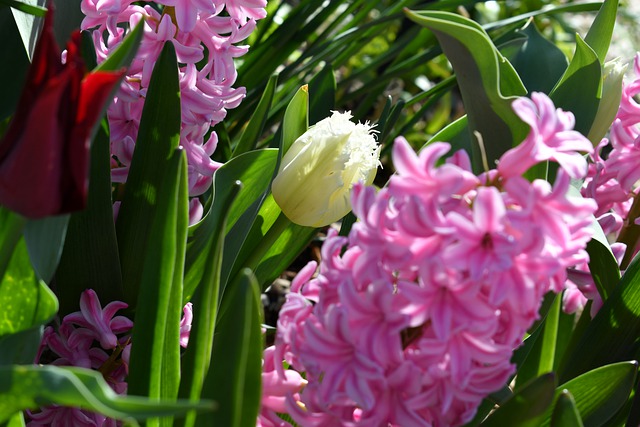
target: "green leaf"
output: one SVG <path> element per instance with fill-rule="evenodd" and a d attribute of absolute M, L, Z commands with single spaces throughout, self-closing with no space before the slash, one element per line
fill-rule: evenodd
<path fill-rule="evenodd" d="M 584 427 L 579 412 L 576 407 L 575 400 L 569 391 L 565 389 L 560 392 L 553 410 L 551 421 L 551 427 Z"/>
<path fill-rule="evenodd" d="M 0 8 L 0 40 L 2 40 L 3 47 L 0 51 L 0 81 L 3 82 L 2 93 L 0 97 L 0 122 L 13 114 L 17 105 L 26 77 L 30 63 L 22 42 L 21 37 L 12 15 L 11 9 L 7 8 Z"/>
<path fill-rule="evenodd" d="M 71 214 L 64 247 L 55 277 L 58 296 L 60 300 L 60 313 L 64 315 L 79 310 L 80 294 L 89 287 L 95 291 L 103 305 L 113 301 L 124 299 L 124 294 L 113 212 L 111 179 L 109 138 L 101 126 L 91 146 L 90 175 L 87 204 L 83 211 Z"/>
<path fill-rule="evenodd" d="M 297 138 L 307 131 L 309 124 L 308 112 L 309 110 L 309 99 L 308 86 L 304 84 L 296 93 L 289 103 L 285 112 L 282 126 L 283 132 L 282 143 L 280 152 L 280 156 L 284 156 L 290 147 Z"/>
<path fill-rule="evenodd" d="M 21 239 L 23 230 L 26 220 L 19 215 L 1 206 L 0 207 L 0 277 L 2 277 L 13 255 L 15 247 Z"/>
<path fill-rule="evenodd" d="M 207 401 L 192 403 L 181 401 L 176 402 L 152 400 L 142 397 L 117 395 L 105 381 L 100 372 L 74 367 L 59 367 L 51 365 L 16 365 L 12 366 L 0 366 L 0 422 L 6 421 L 17 411 L 28 409 L 34 410 L 52 404 L 81 407 L 110 417 L 131 422 L 152 417 L 183 414 L 188 410 L 195 408 L 202 410 L 214 410 L 213 402 Z"/>
<path fill-rule="evenodd" d="M 197 417 L 196 425 L 201 426 L 218 425 L 232 427 L 253 427 L 258 413 L 261 393 L 261 367 L 262 349 L 260 290 L 250 270 L 244 270 L 237 281 L 229 285 L 228 290 L 222 300 L 213 347 L 211 366 L 205 380 L 202 396 L 208 399 L 212 399 L 219 403 L 219 409 L 215 414 Z"/>
<path fill-rule="evenodd" d="M 9 420 L 6 425 L 6 427 L 24 427 L 25 425 L 24 416 L 22 412 L 17 412 L 19 413 L 14 414 Z"/>
<path fill-rule="evenodd" d="M 94 69 L 94 71 L 115 71 L 127 67 L 135 57 L 143 34 L 144 22 L 140 21 L 136 26 L 122 41 L 115 50 L 111 52 L 107 58 Z M 148 97 L 145 103 L 145 106 L 148 102 Z"/>
<path fill-rule="evenodd" d="M 70 215 L 62 215 L 49 217 L 37 220 L 31 220 L 27 221 L 24 231 L 24 237 L 33 267 L 41 279 L 47 283 L 50 282 L 54 274 L 61 256 L 65 240 Z"/>
<path fill-rule="evenodd" d="M 336 85 L 336 81 L 333 68 L 328 62 L 309 82 L 309 124 L 313 125 L 319 121 L 331 115 L 331 111 L 335 110 Z"/>
<path fill-rule="evenodd" d="M 137 260 L 142 266 L 139 300 L 145 302 L 137 307 L 132 336 L 132 342 L 136 342 L 132 348 L 129 367 L 128 391 L 133 394 L 144 395 L 154 398 L 175 398 L 178 392 L 179 378 L 179 325 L 182 308 L 182 297 L 181 278 L 183 273 L 182 264 L 186 242 L 186 231 L 188 223 L 187 178 L 187 169 L 186 156 L 182 149 L 176 149 L 167 167 L 162 185 L 158 187 L 157 212 L 152 219 L 147 250 Z"/>
<path fill-rule="evenodd" d="M 486 418 L 480 425 L 483 427 L 502 427 L 506 426 L 515 427 L 538 427 L 540 419 L 553 402 L 555 386 L 555 376 L 551 373 L 547 373 L 537 378 L 525 386 L 503 405 Z"/>
<path fill-rule="evenodd" d="M 31 4 L 29 0 L 21 0 L 23 1 L 15 0 L 0 0 L 0 4 L 7 6 L 24 13 L 39 17 L 45 17 L 47 10 L 47 8 L 36 5 Z M 41 0 L 40 3 L 44 4 L 45 0 Z"/>
<path fill-rule="evenodd" d="M 149 251 L 149 243 L 154 216 L 158 213 L 161 185 L 169 168 L 180 138 L 181 115 L 180 110 L 180 92 L 176 54 L 172 43 L 166 42 L 155 66 L 148 90 L 126 186 L 116 225 L 125 299 L 134 308 L 141 282 L 142 270 L 139 256 Z"/>
<path fill-rule="evenodd" d="M 6 335 L 0 338 L 0 366 L 4 366 L 18 364 L 28 364 L 33 363 L 38 351 L 44 329 L 42 325 L 39 325 L 19 332 Z"/>
<path fill-rule="evenodd" d="M 221 190 L 236 186 L 236 182 L 242 182 L 242 188 L 233 202 L 228 208 L 228 217 L 225 228 L 226 234 L 224 262 L 222 267 L 221 280 L 224 285 L 227 281 L 238 253 L 243 244 L 265 196 L 275 170 L 278 156 L 278 151 L 274 149 L 264 149 L 247 152 L 231 160 L 218 169 L 214 175 L 215 191 L 219 193 L 227 190 Z M 218 221 L 217 210 L 212 206 L 211 211 L 206 214 L 202 221 L 191 227 L 187 247 L 184 299 L 185 304 L 202 280 L 206 265 L 209 260 L 207 247 L 209 246 Z"/>
<path fill-rule="evenodd" d="M 593 238 L 588 243 L 586 249 L 589 256 L 589 269 L 595 284 L 603 301 L 607 299 L 618 283 L 620 278 L 620 270 L 616 259 L 613 255 L 610 247 L 608 243 L 602 243 L 600 239 Z"/>
<path fill-rule="evenodd" d="M 618 7 L 618 0 L 604 0 L 604 1 L 584 40 L 593 50 L 597 55 L 601 64 L 604 64 L 608 50 L 610 45 L 616 19 Z"/>
<path fill-rule="evenodd" d="M 446 142 L 450 143 L 452 148 L 447 155 L 451 155 L 456 151 L 462 149 L 471 154 L 472 147 L 471 136 L 468 130 L 468 117 L 465 115 L 452 122 L 436 134 L 425 143 L 425 146 L 433 142 Z"/>
<path fill-rule="evenodd" d="M 617 363 L 599 367 L 567 382 L 558 387 L 555 397 L 556 401 L 565 389 L 573 395 L 577 409 L 581 417 L 585 427 L 594 427 L 606 425 L 607 421 L 613 417 L 619 409 L 625 405 L 634 386 L 637 372 L 637 361 Z M 552 416 L 551 409 L 549 409 L 545 420 L 540 423 L 540 427 L 550 426 Z"/>
<path fill-rule="evenodd" d="M 576 51 L 566 71 L 550 95 L 556 107 L 561 108 L 566 111 L 571 111 L 574 115 L 576 120 L 575 129 L 587 136 L 597 112 L 601 96 L 602 78 L 601 64 L 596 53 L 584 42 L 580 36 L 576 34 Z"/>
<path fill-rule="evenodd" d="M 540 335 L 536 337 L 534 345 L 524 362 L 519 367 L 516 379 L 516 391 L 521 386 L 534 378 L 536 378 L 545 373 L 552 372 L 554 367 L 559 318 L 562 304 L 562 294 L 558 294 L 554 297 L 553 302 L 542 323 L 539 327 L 541 331 Z"/>
<path fill-rule="evenodd" d="M 637 257 L 626 270 L 620 281 L 614 288 L 609 297 L 588 325 L 582 337 L 575 346 L 566 354 L 562 364 L 563 369 L 560 373 L 560 378 L 565 381 L 590 370 L 610 363 L 637 358 L 640 342 L 640 257 Z"/>
<path fill-rule="evenodd" d="M 517 96 L 526 95 L 526 90 L 512 66 L 497 49 L 479 24 L 455 14 L 431 11 L 415 12 L 407 11 L 407 16 L 413 21 L 430 29 L 438 39 L 445 54 L 453 66 L 461 92 L 471 133 L 478 132 L 483 140 L 488 164 L 492 165 L 506 151 L 521 141 L 527 132 L 527 126 L 517 116 L 511 108 L 511 103 Z M 472 155 L 474 167 L 478 170 L 482 169 L 481 149 L 473 136 Z"/>
<path fill-rule="evenodd" d="M 29 329 L 46 323 L 56 314 L 58 307 L 57 299 L 53 293 L 42 281 L 38 280 L 30 263 L 25 241 L 21 239 L 14 252 L 0 284 L 0 305 L 3 309 L 0 313 L 0 337 Z"/>
<path fill-rule="evenodd" d="M 214 174 L 212 207 L 208 214 L 208 239 L 204 240 L 206 245 L 201 249 L 203 263 L 200 281 L 191 300 L 193 307 L 194 316 L 189 339 L 189 344 L 182 358 L 182 377 L 178 396 L 195 401 L 199 399 L 204 381 L 209 369 L 218 310 L 221 268 L 223 253 L 227 217 L 230 209 L 241 187 L 240 182 L 228 183 L 224 177 L 232 161 L 222 167 Z M 184 420 L 177 420 L 176 425 L 181 426 L 194 426 L 196 412 L 189 412 Z"/>
<path fill-rule="evenodd" d="M 529 93 L 534 92 L 538 92 L 549 93 L 560 79 L 568 66 L 568 61 L 564 53 L 553 43 L 544 38 L 538 30 L 532 19 L 523 29 L 517 32 L 526 37 L 521 47 L 513 56 L 509 58 L 511 62 Z"/>
<path fill-rule="evenodd" d="M 256 278 L 262 289 L 266 288 L 270 284 L 292 263 L 310 242 L 317 232 L 316 228 L 297 225 L 286 218 L 271 195 L 265 201 L 259 214 L 262 221 L 255 222 L 260 229 L 259 233 L 252 232 L 247 240 L 247 247 L 242 251 L 250 251 L 252 255 L 260 255 L 253 260 L 248 256 L 245 266 L 255 269 Z M 256 247 L 265 247 L 266 251 L 255 250 Z M 254 242 L 253 246 L 250 242 Z"/>
<path fill-rule="evenodd" d="M 4 4 L 10 6 L 17 27 L 29 59 L 31 60 L 43 21 L 40 17 L 44 17 L 47 10 L 45 7 L 46 0 L 25 0 L 21 1 L 11 0 L 0 0 L 0 4 Z"/>
<path fill-rule="evenodd" d="M 257 107 L 243 132 L 239 142 L 233 152 L 233 158 L 248 151 L 255 149 L 266 124 L 270 107 L 273 101 L 277 85 L 278 75 L 274 73 L 269 79 L 268 83 Z"/>

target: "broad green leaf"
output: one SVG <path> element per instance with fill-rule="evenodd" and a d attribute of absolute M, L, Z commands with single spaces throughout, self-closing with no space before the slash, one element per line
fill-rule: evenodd
<path fill-rule="evenodd" d="M 147 249 L 137 258 L 142 267 L 139 301 L 145 302 L 137 306 L 132 336 L 132 340 L 135 344 L 132 348 L 129 367 L 128 390 L 131 394 L 145 395 L 154 398 L 173 398 L 177 396 L 179 381 L 179 325 L 182 308 L 182 295 L 181 282 L 188 217 L 186 155 L 182 149 L 176 149 L 170 160 L 161 184 L 158 188 L 157 211 L 152 220 Z"/>
<path fill-rule="evenodd" d="M 175 223 L 171 220 L 168 225 L 167 233 L 173 233 L 171 226 L 175 226 L 175 264 L 167 310 L 165 335 L 162 366 L 161 387 L 160 394 L 162 398 L 177 398 L 181 380 L 180 320 L 183 314 L 183 281 L 185 266 L 186 245 L 189 221 L 189 207 L 187 161 L 186 156 L 181 149 L 177 151 L 181 163 L 179 171 L 175 175 L 178 181 L 171 181 L 171 189 L 176 183 L 178 188 L 175 194 Z M 166 417 L 160 420 L 160 425 L 170 427 L 174 425 L 173 417 Z M 168 210 L 174 207 L 170 206 Z"/>
<path fill-rule="evenodd" d="M 27 364 L 34 363 L 41 341 L 44 328 L 41 324 L 31 328 L 23 330 L 19 332 L 6 335 L 0 338 L 0 366 L 19 364 Z"/>
<path fill-rule="evenodd" d="M 0 8 L 0 37 L 3 47 L 0 51 L 0 82 L 3 82 L 2 91 L 2 96 L 0 96 L 0 122 L 13 114 L 17 105 L 26 77 L 28 68 L 30 64 L 29 59 L 23 45 L 20 34 L 16 25 L 10 8 Z"/>
<path fill-rule="evenodd" d="M 601 64 L 604 64 L 605 60 L 611 41 L 617 14 L 618 6 L 618 0 L 604 0 L 604 1 L 584 40 L 593 50 L 597 55 Z"/>
<path fill-rule="evenodd" d="M 255 270 L 256 279 L 263 289 L 276 279 L 298 256 L 317 233 L 317 228 L 301 226 L 293 223 L 286 218 L 270 194 L 265 201 L 259 215 L 262 221 L 255 224 L 260 226 L 259 234 L 252 233 L 247 240 L 255 242 L 253 246 L 247 245 L 251 253 L 244 265 Z"/>
<path fill-rule="evenodd" d="M 176 54 L 172 43 L 166 42 L 155 65 L 148 90 L 126 186 L 116 225 L 125 299 L 134 308 L 141 282 L 142 270 L 139 256 L 148 252 L 152 225 L 157 212 L 161 186 L 179 142 L 181 121 L 180 104 L 180 92 Z"/>
<path fill-rule="evenodd" d="M 519 366 L 518 373 L 516 380 L 516 390 L 534 378 L 536 378 L 545 373 L 552 372 L 554 367 L 559 318 L 562 304 L 562 295 L 559 294 L 554 297 L 553 302 L 542 323 L 539 327 L 541 331 L 540 335 L 536 338 L 535 343 L 524 363 Z"/>
<path fill-rule="evenodd" d="M 17 412 L 19 413 L 14 414 L 9 420 L 6 425 L 6 427 L 24 427 L 25 425 L 24 416 L 22 412 Z"/>
<path fill-rule="evenodd" d="M 559 386 L 555 393 L 555 402 L 564 390 L 568 390 L 574 398 L 576 407 L 581 417 L 585 427 L 595 427 L 607 425 L 607 421 L 613 417 L 619 409 L 623 407 L 627 402 L 632 389 L 635 383 L 637 371 L 637 361 L 617 363 L 599 367 L 567 382 Z M 552 411 L 550 407 L 545 418 L 538 426 L 542 427 L 550 426 Z"/>
<path fill-rule="evenodd" d="M 309 99 L 308 86 L 304 84 L 296 93 L 293 98 L 289 103 L 284 115 L 282 126 L 282 143 L 280 152 L 280 156 L 284 156 L 290 147 L 297 138 L 307 131 L 309 124 L 309 119 L 308 115 L 309 107 Z"/>
<path fill-rule="evenodd" d="M 0 366 L 0 422 L 8 420 L 17 410 L 34 409 L 52 404 L 67 406 L 79 406 L 92 411 L 101 413 L 109 417 L 135 423 L 135 420 L 142 420 L 153 417 L 185 414 L 189 409 L 214 410 L 214 404 L 210 400 L 194 403 L 183 401 L 153 401 L 145 397 L 117 395 L 105 381 L 100 372 L 74 367 L 59 367 L 51 365 L 16 365 L 12 366 Z"/>
<path fill-rule="evenodd" d="M 274 73 L 270 78 L 258 105 L 242 134 L 240 140 L 234 150 L 232 156 L 234 157 L 256 148 L 258 141 L 264 129 L 268 116 L 269 110 L 271 106 L 277 85 L 278 75 Z"/>
<path fill-rule="evenodd" d="M 523 82 L 529 93 L 534 92 L 538 92 L 549 93 L 560 79 L 568 66 L 568 61 L 564 53 L 553 43 L 544 38 L 537 29 L 534 21 L 530 21 L 525 27 L 517 33 L 526 37 L 520 49 L 509 59 Z"/>
<path fill-rule="evenodd" d="M 613 255 L 608 243 L 604 244 L 599 239 L 593 238 L 588 243 L 586 249 L 589 256 L 589 269 L 599 294 L 603 301 L 607 299 L 619 281 L 620 277 L 620 270 L 616 259 Z"/>
<path fill-rule="evenodd" d="M 26 219 L 15 213 L 1 206 L 0 207 L 0 278 L 3 275 L 13 255 L 16 246 L 21 238 Z"/>
<path fill-rule="evenodd" d="M 607 364 L 636 358 L 640 341 L 640 257 L 637 257 L 627 269 L 621 279 L 590 323 L 578 343 L 565 355 L 562 365 L 563 369 L 559 373 L 561 380 L 566 381 L 590 370 Z"/>
<path fill-rule="evenodd" d="M 308 87 L 309 91 L 309 113 L 308 122 L 312 125 L 325 118 L 331 115 L 331 111 L 335 110 L 336 82 L 333 68 L 327 63 L 311 80 Z"/>
<path fill-rule="evenodd" d="M 260 291 L 253 275 L 249 270 L 243 270 L 237 281 L 229 285 L 221 303 L 219 318 L 216 326 L 211 365 L 204 383 L 202 397 L 216 401 L 219 405 L 219 410 L 211 415 L 197 417 L 196 426 L 206 426 L 217 425 L 231 427 L 255 427 L 261 397 L 261 368 L 262 348 Z"/>
<path fill-rule="evenodd" d="M 576 407 L 575 400 L 569 391 L 565 389 L 561 391 L 557 399 L 553 411 L 550 425 L 553 427 L 584 427 L 579 412 Z"/>
<path fill-rule="evenodd" d="M 575 129 L 587 137 L 597 111 L 601 96 L 602 78 L 601 64 L 596 53 L 584 42 L 580 36 L 576 34 L 576 51 L 567 69 L 558 83 L 551 92 L 550 96 L 556 107 L 561 108 L 566 111 L 570 111 L 574 114 L 576 122 Z"/>
<path fill-rule="evenodd" d="M 554 398 L 555 382 L 555 376 L 551 373 L 547 373 L 535 379 L 525 386 L 503 405 L 485 419 L 480 425 L 483 427 L 502 427 L 506 426 L 515 427 L 538 427 L 540 420 L 552 403 Z"/>
<path fill-rule="evenodd" d="M 30 263 L 25 241 L 21 239 L 13 253 L 13 254 L 0 284 L 0 308 L 0 337 L 26 330 L 46 323 L 57 313 L 58 303 L 54 294 L 42 281 L 38 280 Z"/>
<path fill-rule="evenodd" d="M 28 220 L 24 229 L 24 237 L 33 267 L 41 279 L 47 283 L 50 282 L 55 272 L 62 253 L 68 227 L 70 215 L 64 215 L 54 216 L 36 220 Z"/>
<path fill-rule="evenodd" d="M 225 173 L 228 169 L 229 162 L 214 174 L 212 210 L 207 214 L 210 218 L 209 238 L 205 240 L 206 245 L 200 250 L 204 260 L 200 281 L 191 300 L 193 307 L 194 317 L 189 339 L 189 344 L 182 358 L 182 369 L 179 396 L 194 401 L 199 399 L 204 381 L 209 369 L 218 310 L 221 268 L 223 254 L 226 222 L 229 209 L 241 188 L 240 182 L 228 183 L 225 179 Z M 196 414 L 192 411 L 182 420 L 176 420 L 176 426 L 194 426 Z"/>
<path fill-rule="evenodd" d="M 0 3 L 10 6 L 16 25 L 18 29 L 26 51 L 29 58 L 31 60 L 40 31 L 42 23 L 41 17 L 44 17 L 46 13 L 46 0 L 1 0 Z"/>
<path fill-rule="evenodd" d="M 435 34 L 445 54 L 453 66 L 461 92 L 471 132 L 478 132 L 483 140 L 487 163 L 491 165 L 506 151 L 521 141 L 526 134 L 528 128 L 517 116 L 511 108 L 511 102 L 518 96 L 526 94 L 526 90 L 512 66 L 500 53 L 479 24 L 455 14 L 444 12 L 415 12 L 407 11 L 407 16 L 415 22 L 428 28 Z M 473 136 L 472 156 L 475 169 L 481 170 L 482 160 L 481 149 Z"/>
<path fill-rule="evenodd" d="M 101 127 L 98 132 L 91 147 L 90 177 L 87 204 L 83 211 L 71 214 L 63 251 L 55 277 L 60 304 L 60 313 L 64 315 L 79 310 L 80 294 L 89 287 L 97 293 L 103 306 L 112 301 L 124 300 L 124 294 L 113 212 L 111 193 L 110 157 L 109 138 Z"/>
<path fill-rule="evenodd" d="M 235 186 L 238 181 L 242 186 L 232 204 L 228 207 L 228 216 L 225 227 L 228 238 L 225 242 L 225 260 L 222 267 L 222 284 L 226 283 L 239 250 L 243 244 L 265 196 L 275 170 L 279 151 L 272 149 L 251 151 L 234 158 L 218 169 L 214 175 L 214 202 L 217 194 Z M 190 228 L 187 250 L 186 263 L 184 298 L 183 302 L 187 302 L 201 282 L 209 257 L 209 252 L 207 248 L 211 243 L 212 234 L 215 230 L 220 219 L 215 212 L 217 208 L 212 205 L 211 211 L 206 214 L 202 221 Z"/>

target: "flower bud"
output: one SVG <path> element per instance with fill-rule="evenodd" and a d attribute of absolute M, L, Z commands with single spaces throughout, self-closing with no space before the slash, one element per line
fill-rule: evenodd
<path fill-rule="evenodd" d="M 52 12 L 50 8 L 45 19 L 42 31 L 34 52 L 33 59 L 19 103 L 4 137 L 0 138 L 0 204 L 26 217 L 37 218 L 66 213 L 83 209 L 87 198 L 90 136 L 93 126 L 100 117 L 104 103 L 110 100 L 109 95 L 125 70 L 114 72 L 98 71 L 87 74 L 80 52 L 80 32 L 75 32 L 68 44 L 65 62 L 61 61 L 61 54 L 54 37 Z"/>
<path fill-rule="evenodd" d="M 622 63 L 619 57 L 604 64 L 603 81 L 602 94 L 596 115 L 588 134 L 588 139 L 596 146 L 604 136 L 615 118 L 619 108 L 622 94 L 622 87 L 624 74 L 627 68 L 627 64 Z"/>
<path fill-rule="evenodd" d="M 333 112 L 332 116 L 317 123 L 295 141 L 283 157 L 279 172 L 272 184 L 272 195 L 286 216 L 294 223 L 305 226 L 320 227 L 339 220 L 351 210 L 350 190 L 358 181 L 368 185 L 372 183 L 379 163 L 380 148 L 376 143 L 371 126 L 367 123 L 353 123 L 349 112 L 342 113 Z"/>

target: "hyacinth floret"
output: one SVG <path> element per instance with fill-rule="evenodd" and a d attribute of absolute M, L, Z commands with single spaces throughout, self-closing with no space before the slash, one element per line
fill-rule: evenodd
<path fill-rule="evenodd" d="M 471 170 L 468 156 L 460 152 L 445 159 L 451 148 L 447 143 L 432 143 L 416 154 L 402 136 L 395 140 L 392 157 L 397 172 L 383 190 L 357 184 L 352 195 L 353 212 L 358 218 L 347 238 L 330 230 L 322 249 L 322 261 L 314 278 L 315 264 L 300 271 L 279 317 L 274 356 L 285 361 L 291 369 L 275 369 L 283 382 L 291 370 L 305 373 L 307 383 L 302 391 L 287 395 L 286 410 L 300 426 L 324 426 L 328 425 L 455 426 L 470 421 L 483 398 L 504 386 L 515 371 L 509 359 L 536 318 L 544 294 L 563 291 L 567 279 L 567 269 L 589 260 L 584 248 L 591 237 L 590 225 L 596 206 L 593 200 L 569 196 L 570 181 L 588 170 L 585 158 L 575 150 L 592 152 L 591 143 L 573 129 L 572 114 L 557 110 L 546 95 L 534 94 L 532 99 L 514 103 L 514 111 L 532 127 L 524 144 L 506 152 L 495 169 L 476 176 Z M 555 159 L 560 165 L 554 185 L 542 180 L 528 181 L 519 176 L 535 163 Z M 536 154 L 536 162 L 523 165 L 514 163 L 522 154 L 520 150 Z"/>
<path fill-rule="evenodd" d="M 211 186 L 213 174 L 221 164 L 211 159 L 218 143 L 217 134 L 209 129 L 223 120 L 228 109 L 237 107 L 245 96 L 245 87 L 234 87 L 237 76 L 234 60 L 248 52 L 248 46 L 242 44 L 256 27 L 256 21 L 266 16 L 266 0 L 165 0 L 154 3 L 162 7 L 160 11 L 146 2 L 127 0 L 82 0 L 81 7 L 85 17 L 80 28 L 92 31 L 98 62 L 102 61 L 121 43 L 127 32 L 143 20 L 144 32 L 140 46 L 114 101 L 107 112 L 110 128 L 111 152 L 114 158 L 112 164 L 112 181 L 121 183 L 126 181 L 138 130 L 146 93 L 154 66 L 165 42 L 171 42 L 175 48 L 179 64 L 182 121 L 180 143 L 187 153 L 190 196 L 199 196 Z M 197 197 L 192 204 L 190 219 L 193 224 L 203 215 Z"/>

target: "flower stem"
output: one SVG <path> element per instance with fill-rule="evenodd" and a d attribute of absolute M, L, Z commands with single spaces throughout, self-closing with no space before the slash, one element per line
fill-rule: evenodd
<path fill-rule="evenodd" d="M 265 255 L 292 222 L 281 211 L 278 217 L 266 233 L 262 239 L 260 239 L 257 245 L 244 263 L 244 268 L 249 268 L 255 273 L 257 268 Z"/>

